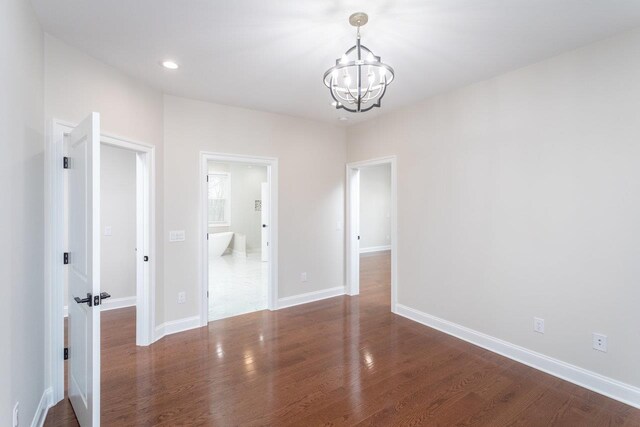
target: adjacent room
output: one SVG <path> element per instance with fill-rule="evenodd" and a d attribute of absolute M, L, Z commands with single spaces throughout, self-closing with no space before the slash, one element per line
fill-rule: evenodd
<path fill-rule="evenodd" d="M 268 305 L 268 237 L 267 230 L 269 221 L 266 209 L 262 211 L 263 203 L 268 203 L 269 186 L 266 166 L 237 163 L 226 163 L 208 162 L 208 244 L 209 280 L 208 284 L 209 316 L 210 321 L 266 309 Z"/>
<path fill-rule="evenodd" d="M 439 0 L 419 1 L 207 0 L 196 2 L 144 0 L 3 0 L 0 5 L 0 224 L 2 228 L 0 322 L 0 426 L 13 426 L 374 426 L 640 426 L 640 262 L 640 2 L 636 0 Z"/>

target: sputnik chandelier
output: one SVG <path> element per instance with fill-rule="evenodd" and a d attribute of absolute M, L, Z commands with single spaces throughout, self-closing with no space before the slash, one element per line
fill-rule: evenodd
<path fill-rule="evenodd" d="M 323 79 L 324 83 L 329 89 L 336 109 L 344 109 L 350 112 L 364 112 L 381 105 L 381 100 L 385 94 L 387 87 L 394 79 L 394 71 L 390 66 L 381 62 L 381 58 L 375 55 L 360 42 L 360 27 L 365 25 L 368 21 L 368 15 L 363 12 L 357 12 L 348 17 L 351 25 L 357 27 L 357 35 L 356 44 L 344 53 L 341 58 L 336 60 L 336 65 L 325 72 Z"/>

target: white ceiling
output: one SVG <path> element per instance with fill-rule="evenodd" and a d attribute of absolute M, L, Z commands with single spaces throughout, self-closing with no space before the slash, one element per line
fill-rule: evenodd
<path fill-rule="evenodd" d="M 349 117 L 348 124 L 367 119 L 447 90 L 481 80 L 640 25 L 640 0 L 288 0 L 32 0 L 45 31 L 89 54 L 170 94 L 220 103 L 334 122 L 340 115 Z M 322 82 L 322 75 L 355 40 L 355 31 L 347 22 L 350 13 L 362 10 L 369 14 L 369 23 L 362 30 L 362 42 L 396 70 L 396 78 L 383 100 L 382 108 L 359 114 L 346 113 L 330 107 L 331 97 Z M 180 65 L 180 70 L 170 71 L 158 66 L 164 58 L 175 59 Z"/>

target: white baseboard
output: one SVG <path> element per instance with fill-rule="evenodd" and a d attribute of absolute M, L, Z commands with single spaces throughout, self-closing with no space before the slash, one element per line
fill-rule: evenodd
<path fill-rule="evenodd" d="M 109 299 L 102 301 L 101 306 L 101 311 L 105 311 L 110 310 L 135 306 L 136 304 L 136 296 L 129 297 L 125 297 L 121 298 Z M 68 306 L 64 306 L 63 311 L 65 319 L 68 316 Z"/>
<path fill-rule="evenodd" d="M 285 308 L 317 301 L 338 296 L 345 294 L 345 287 L 340 286 L 333 288 L 317 291 L 292 296 L 278 299 L 277 304 L 277 309 Z"/>
<path fill-rule="evenodd" d="M 382 246 L 375 246 L 363 248 L 360 248 L 360 253 L 369 253 L 392 250 L 391 249 L 391 245 L 386 245 Z"/>
<path fill-rule="evenodd" d="M 396 310 L 397 314 L 471 343 L 567 381 L 637 408 L 640 408 L 640 388 L 633 386 L 533 351 L 499 339 L 403 305 L 397 304 Z"/>
<path fill-rule="evenodd" d="M 131 297 L 114 298 L 106 299 L 101 302 L 101 311 L 105 311 L 110 310 L 135 306 L 136 306 L 136 296 L 129 296 Z"/>
<path fill-rule="evenodd" d="M 31 423 L 31 427 L 41 427 L 43 426 L 47 416 L 48 410 L 53 404 L 52 399 L 52 388 L 47 388 L 43 393 Z"/>
<path fill-rule="evenodd" d="M 154 341 L 158 340 L 165 336 L 201 327 L 200 320 L 200 316 L 194 316 L 186 318 L 165 322 L 155 328 L 155 337 Z"/>

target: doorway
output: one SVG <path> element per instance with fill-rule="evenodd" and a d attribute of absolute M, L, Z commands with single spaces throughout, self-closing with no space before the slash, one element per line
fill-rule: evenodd
<path fill-rule="evenodd" d="M 347 288 L 348 295 L 360 295 L 361 260 L 367 264 L 390 263 L 390 306 L 392 312 L 396 313 L 397 295 L 397 181 L 396 156 L 381 158 L 347 164 L 346 169 L 347 220 L 346 227 L 347 264 L 346 268 Z"/>
<path fill-rule="evenodd" d="M 122 179 L 126 175 L 128 188 L 107 192 L 112 196 L 120 192 L 129 198 L 127 208 L 115 209 L 107 205 L 115 203 L 116 199 L 105 200 L 100 196 L 104 209 L 100 210 L 101 223 L 99 232 L 102 250 L 111 255 L 111 259 L 99 258 L 104 267 L 101 273 L 102 289 L 112 297 L 101 296 L 101 311 L 127 307 L 135 311 L 136 345 L 147 346 L 155 340 L 153 335 L 155 290 L 155 212 L 153 208 L 155 201 L 155 148 L 150 145 L 99 134 L 101 157 L 111 165 L 110 170 Z M 74 255 L 65 255 L 68 245 L 67 237 L 69 220 L 67 177 L 65 169 L 73 160 L 67 160 L 67 140 L 76 126 L 54 120 L 52 128 L 52 142 L 48 156 L 48 169 L 51 176 L 48 201 L 51 215 L 48 225 L 48 255 L 51 281 L 49 304 L 50 346 L 50 369 L 52 404 L 64 399 L 65 362 L 62 356 L 65 346 L 65 320 L 67 307 L 71 307 L 66 287 L 68 272 L 66 266 L 60 260 Z M 116 246 L 121 243 L 128 246 L 126 260 L 118 259 L 119 250 Z M 122 281 L 128 282 L 119 288 L 113 286 Z M 118 186 L 123 183 L 110 180 L 109 184 Z M 117 214 L 125 211 L 130 214 L 126 218 Z M 125 242 L 115 242 L 120 236 Z M 127 162 L 126 170 L 120 162 Z"/>
<path fill-rule="evenodd" d="M 202 291 L 201 322 L 204 326 L 210 321 L 266 309 L 274 309 L 277 296 L 275 286 L 277 273 L 277 159 L 209 153 L 201 153 L 201 205 L 202 253 L 201 258 L 202 274 L 201 285 Z"/>

